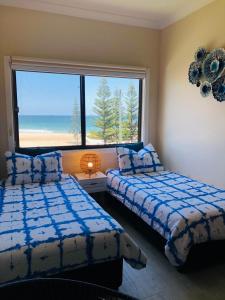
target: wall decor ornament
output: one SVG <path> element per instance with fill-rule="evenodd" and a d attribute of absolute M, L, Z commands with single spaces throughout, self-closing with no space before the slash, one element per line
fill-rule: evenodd
<path fill-rule="evenodd" d="M 193 83 L 191 84 L 196 84 L 198 83 L 200 79 L 202 74 L 201 63 L 197 62 L 192 62 L 189 68 L 189 82 Z"/>
<path fill-rule="evenodd" d="M 223 49 L 215 49 L 209 53 L 206 57 L 203 63 L 203 73 L 207 80 L 212 83 L 223 73 L 225 66 L 225 50 Z"/>
<path fill-rule="evenodd" d="M 212 85 L 212 92 L 215 99 L 220 102 L 225 101 L 225 75 L 221 77 L 215 81 Z"/>
<path fill-rule="evenodd" d="M 197 61 L 202 62 L 207 54 L 207 50 L 205 48 L 201 47 L 200 48 L 199 47 L 195 53 L 194 58 L 195 56 L 195 61 Z"/>
<path fill-rule="evenodd" d="M 207 81 L 206 81 L 202 83 L 200 87 L 200 92 L 203 97 L 205 97 L 209 96 L 210 93 L 212 89 L 211 83 L 210 83 Z"/>
<path fill-rule="evenodd" d="M 194 55 L 195 60 L 190 64 L 188 74 L 189 82 L 196 85 L 198 87 L 200 87 L 200 92 L 203 97 L 207 97 L 212 93 L 215 99 L 221 102 L 225 100 L 225 50 L 222 48 L 218 48 L 214 49 L 210 52 L 205 49 L 205 48 L 201 47 L 197 49 Z"/>

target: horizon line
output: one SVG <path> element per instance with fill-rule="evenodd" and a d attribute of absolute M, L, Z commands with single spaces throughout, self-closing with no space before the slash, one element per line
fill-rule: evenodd
<path fill-rule="evenodd" d="M 19 118 L 21 116 L 70 116 L 68 117 L 73 116 L 73 114 L 69 115 L 55 114 L 19 114 Z M 86 116 L 97 116 L 94 114 L 86 114 Z"/>

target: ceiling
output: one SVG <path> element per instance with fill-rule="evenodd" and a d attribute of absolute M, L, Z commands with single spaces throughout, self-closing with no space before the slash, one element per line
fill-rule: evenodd
<path fill-rule="evenodd" d="M 50 12 L 90 19 L 106 21 L 116 23 L 152 28 L 161 29 L 181 19 L 204 6 L 214 1 L 215 0 L 137 0 L 62 0 L 0 0 L 0 5 L 12 6 Z"/>

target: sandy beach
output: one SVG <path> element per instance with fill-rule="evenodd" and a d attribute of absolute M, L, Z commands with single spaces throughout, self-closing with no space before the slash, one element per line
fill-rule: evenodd
<path fill-rule="evenodd" d="M 79 137 L 75 138 L 73 134 L 69 133 L 63 133 L 41 132 L 20 132 L 20 147 L 34 147 L 55 146 L 66 146 L 79 145 L 81 144 L 80 139 Z M 92 145 L 96 145 L 103 144 L 103 142 L 104 141 L 87 138 L 87 144 Z"/>

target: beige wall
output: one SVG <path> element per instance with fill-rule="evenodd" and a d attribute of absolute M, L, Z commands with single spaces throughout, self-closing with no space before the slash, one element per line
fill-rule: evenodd
<path fill-rule="evenodd" d="M 188 68 L 197 47 L 204 46 L 210 49 L 217 47 L 225 47 L 225 0 L 218 0 L 195 13 L 161 31 L 87 20 L 53 14 L 0 6 L 0 175 L 4 175 L 4 165 L 3 154 L 7 147 L 6 118 L 3 73 L 3 56 L 8 55 L 29 56 L 33 57 L 63 59 L 88 62 L 96 62 L 108 64 L 135 65 L 150 68 L 151 73 L 150 84 L 150 139 L 155 144 L 157 136 L 157 144 L 163 161 L 166 167 L 192 177 L 200 179 L 218 186 L 225 187 L 225 160 L 223 156 L 225 152 L 225 103 L 218 103 L 211 97 L 205 99 L 200 96 L 199 89 L 189 84 L 187 77 Z M 66 171 L 78 170 L 80 153 L 69 152 L 65 154 L 64 164 Z M 108 151 L 101 152 L 103 169 L 116 165 L 115 155 Z M 160 69 L 159 66 L 159 51 L 160 53 Z M 159 98 L 156 92 L 159 91 Z M 157 105 L 159 109 L 157 115 Z"/>
<path fill-rule="evenodd" d="M 164 163 L 166 167 L 195 178 L 198 178 L 207 182 L 225 188 L 225 103 L 219 103 L 211 96 L 208 98 L 203 98 L 200 94 L 200 89 L 188 83 L 188 71 L 189 65 L 193 59 L 194 52 L 200 46 L 204 46 L 210 50 L 217 47 L 225 47 L 225 0 L 220 0 L 214 2 L 197 12 L 169 27 L 161 32 L 161 49 L 159 97 L 158 134 L 158 145 Z"/>
<path fill-rule="evenodd" d="M 151 101 L 150 114 L 150 128 L 151 140 L 155 143 L 156 102 L 157 94 L 159 51 L 159 32 L 154 30 L 95 21 L 91 21 L 77 18 L 41 12 L 0 6 L 0 171 L 1 176 L 4 172 L 4 166 L 3 153 L 7 149 L 6 116 L 6 109 L 4 92 L 3 73 L 3 57 L 9 55 L 70 60 L 121 65 L 133 65 L 150 68 L 151 75 L 150 82 L 150 97 Z M 66 171 L 71 171 L 78 162 L 79 156 L 69 153 L 64 161 Z M 111 159 L 108 151 L 103 157 L 103 168 L 115 165 L 115 155 Z"/>

